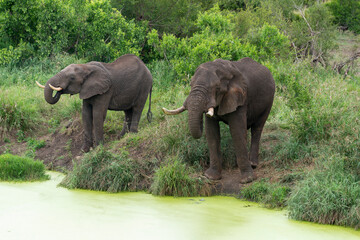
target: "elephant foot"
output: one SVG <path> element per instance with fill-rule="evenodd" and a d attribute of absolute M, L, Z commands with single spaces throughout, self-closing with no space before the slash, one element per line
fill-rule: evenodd
<path fill-rule="evenodd" d="M 241 184 L 244 184 L 249 183 L 255 180 L 256 178 L 253 172 L 254 171 L 249 171 L 251 172 L 241 172 L 240 181 Z"/>
<path fill-rule="evenodd" d="M 82 151 L 86 153 L 89 152 L 91 147 L 87 145 L 84 144 L 81 148 L 81 152 Z"/>
<path fill-rule="evenodd" d="M 251 162 L 251 165 L 252 169 L 256 169 L 258 165 L 257 163 Z"/>
<path fill-rule="evenodd" d="M 250 159 L 250 161 L 252 169 L 256 169 L 258 165 L 258 160 L 255 160 L 255 161 L 252 159 Z"/>
<path fill-rule="evenodd" d="M 204 176 L 211 180 L 217 180 L 221 179 L 221 171 L 216 170 L 211 168 L 209 168 L 205 171 L 204 175 L 206 175 Z"/>

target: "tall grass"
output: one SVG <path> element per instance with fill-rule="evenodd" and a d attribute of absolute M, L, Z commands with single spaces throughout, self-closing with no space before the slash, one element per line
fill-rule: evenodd
<path fill-rule="evenodd" d="M 17 156 L 10 154 L 4 154 L 0 156 L 0 181 L 31 181 L 48 180 L 49 176 L 45 174 L 45 167 L 43 163 L 30 158 Z"/>
<path fill-rule="evenodd" d="M 94 150 L 84 156 L 80 163 L 74 163 L 73 171 L 68 174 L 63 180 L 60 185 L 72 189 L 76 188 L 112 192 L 127 191 L 132 190 L 132 191 L 136 190 L 137 184 L 136 184 L 140 177 L 136 175 L 137 163 L 125 155 L 116 155 L 106 150 L 103 146 L 99 146 Z"/>
<path fill-rule="evenodd" d="M 42 127 L 57 121 L 68 118 L 81 111 L 81 100 L 77 97 L 71 97 L 64 95 L 56 105 L 47 104 L 44 98 L 42 89 L 34 86 L 23 86 L 19 84 L 12 86 L 0 86 L 0 131 L 19 130 L 24 132 L 32 130 L 36 128 Z"/>
<path fill-rule="evenodd" d="M 154 176 L 154 180 L 150 190 L 154 195 L 169 196 L 185 197 L 192 196 L 206 196 L 210 195 L 210 190 L 207 184 L 207 180 L 199 176 L 197 176 L 193 168 L 182 162 L 178 158 L 174 157 L 176 158 L 169 159 L 155 172 Z"/>
<path fill-rule="evenodd" d="M 346 165 L 346 159 L 337 154 L 327 159 L 322 159 L 319 161 L 322 166 L 318 169 L 313 171 L 302 181 L 298 182 L 288 202 L 289 217 L 298 220 L 302 220 L 326 224 L 331 224 L 347 226 L 358 228 L 360 227 L 360 176 L 351 174 Z"/>

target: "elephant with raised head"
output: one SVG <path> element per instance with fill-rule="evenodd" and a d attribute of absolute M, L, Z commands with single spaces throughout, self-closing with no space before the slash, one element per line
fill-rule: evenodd
<path fill-rule="evenodd" d="M 103 125 L 108 110 L 125 111 L 125 119 L 120 137 L 129 131 L 134 132 L 138 132 L 138 126 L 142 111 L 149 95 L 149 107 L 147 115 L 149 122 L 151 121 L 151 105 L 152 75 L 141 59 L 134 55 L 128 54 L 122 56 L 112 63 L 92 62 L 84 64 L 71 64 L 49 79 L 44 86 L 36 82 L 40 87 L 44 88 L 44 96 L 46 101 L 50 104 L 54 104 L 58 102 L 62 94 L 75 94 L 79 93 L 79 97 L 83 100 L 82 111 L 82 118 L 84 130 L 84 140 L 82 148 L 83 152 L 88 152 L 95 142 L 95 147 L 103 142 Z M 52 93 L 56 91 L 55 97 Z"/>
<path fill-rule="evenodd" d="M 238 61 L 231 61 L 219 59 L 201 64 L 197 69 L 191 80 L 191 90 L 182 107 L 175 110 L 168 110 L 163 107 L 164 113 L 173 115 L 188 110 L 188 122 L 191 135 L 196 139 L 202 137 L 203 125 L 203 114 L 206 113 L 205 120 L 206 137 L 210 155 L 210 166 L 205 172 L 205 176 L 212 180 L 216 180 L 221 179 L 222 165 L 222 155 L 220 149 L 220 135 L 219 122 L 222 121 L 229 125 L 237 160 L 237 164 L 240 170 L 240 183 L 247 183 L 254 180 L 254 175 L 253 170 L 258 164 L 259 147 L 260 139 L 264 125 L 270 112 L 273 102 L 275 90 L 275 84 L 271 73 L 266 67 L 249 58 L 244 58 Z M 250 158 L 247 149 L 247 129 L 251 129 L 251 137 Z"/>

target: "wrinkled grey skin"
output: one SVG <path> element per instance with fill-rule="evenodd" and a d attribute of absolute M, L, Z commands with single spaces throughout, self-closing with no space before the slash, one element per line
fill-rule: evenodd
<path fill-rule="evenodd" d="M 253 169 L 258 165 L 259 145 L 260 139 L 265 122 L 270 112 L 273 102 L 275 90 L 275 85 L 274 80 L 269 70 L 264 66 L 249 58 L 244 58 L 239 61 L 230 61 L 218 59 L 214 61 L 201 64 L 197 69 L 191 81 L 191 91 L 183 105 L 188 112 L 189 129 L 193 138 L 200 138 L 203 130 L 203 115 L 209 108 L 214 107 L 214 117 L 205 116 L 205 121 L 206 137 L 209 149 L 210 157 L 210 167 L 205 171 L 205 176 L 213 180 L 221 179 L 222 163 L 222 155 L 220 149 L 220 137 L 219 122 L 222 121 L 229 125 L 230 130 L 235 150 L 238 166 L 240 170 L 240 183 L 247 183 L 254 180 L 254 176 Z M 247 148 L 247 129 L 251 129 L 251 140 L 250 157 Z"/>
<path fill-rule="evenodd" d="M 84 130 L 84 140 L 82 148 L 83 152 L 88 152 L 93 145 L 98 145 L 103 142 L 103 124 L 106 117 L 107 110 L 125 111 L 125 121 L 119 137 L 123 136 L 126 132 L 137 132 L 141 114 L 148 96 L 150 93 L 148 116 L 149 122 L 151 114 L 150 110 L 152 82 L 152 77 L 150 72 L 142 61 L 135 55 L 128 54 L 120 57 L 112 63 L 90 62 L 86 64 L 71 64 L 47 81 L 44 91 L 44 96 L 46 101 L 51 104 L 57 103 L 60 98 L 61 94 L 75 94 L 79 93 L 79 97 L 83 100 L 82 113 L 82 118 Z M 58 91 L 53 97 L 53 90 L 48 86 L 50 84 L 55 87 L 60 87 L 64 90 Z"/>

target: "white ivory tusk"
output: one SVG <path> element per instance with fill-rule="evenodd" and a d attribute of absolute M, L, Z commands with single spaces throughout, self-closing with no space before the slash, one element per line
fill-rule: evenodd
<path fill-rule="evenodd" d="M 49 83 L 50 88 L 56 91 L 60 91 L 63 89 L 60 87 L 55 87 L 50 84 Z"/>
<path fill-rule="evenodd" d="M 180 113 L 184 111 L 185 111 L 185 107 L 183 106 L 179 108 L 174 110 L 169 110 L 165 108 L 162 108 L 163 112 L 168 115 L 175 115 Z"/>
<path fill-rule="evenodd" d="M 211 117 L 215 116 L 214 115 L 214 108 L 210 107 L 212 108 L 209 108 L 207 114 L 206 112 L 206 116 Z"/>
<path fill-rule="evenodd" d="M 46 87 L 43 85 L 41 85 L 37 80 L 36 83 L 39 87 L 44 89 Z"/>

